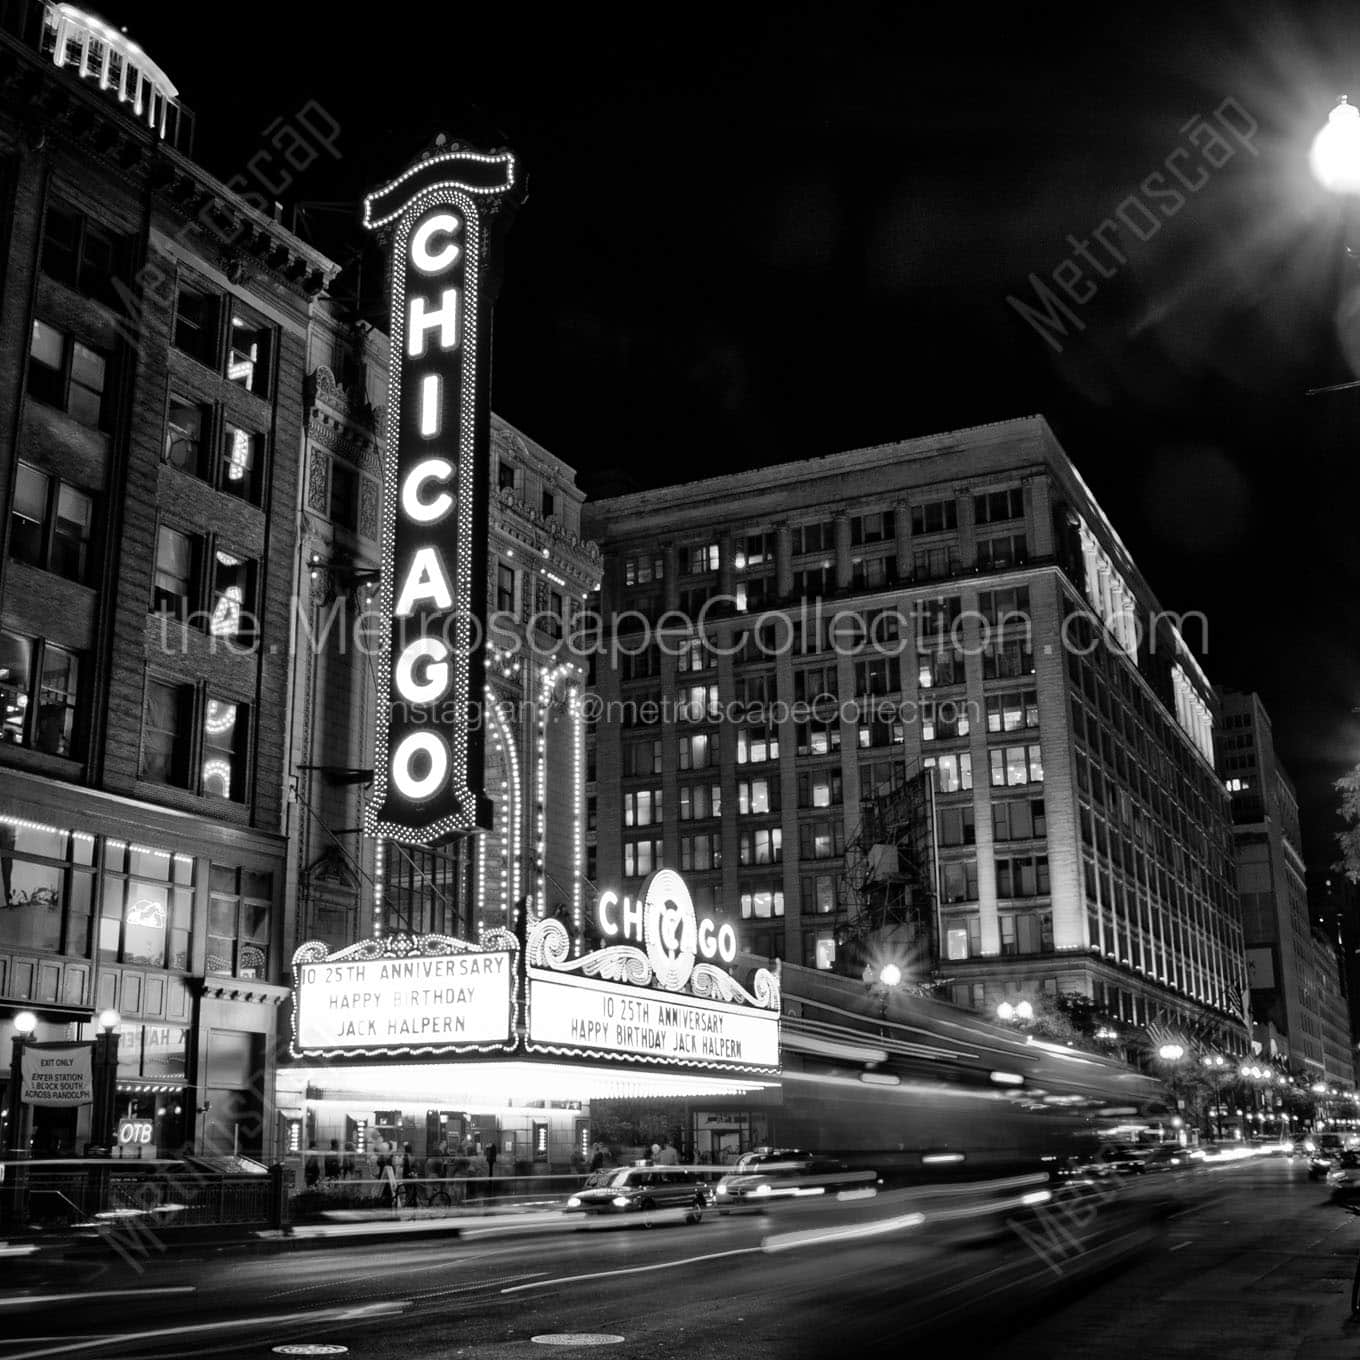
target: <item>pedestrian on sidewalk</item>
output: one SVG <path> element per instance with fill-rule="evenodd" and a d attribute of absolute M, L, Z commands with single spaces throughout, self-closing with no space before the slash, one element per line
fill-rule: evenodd
<path fill-rule="evenodd" d="M 654 1160 L 655 1165 L 673 1166 L 678 1165 L 679 1160 L 677 1152 L 668 1138 L 663 1138 L 659 1149 L 655 1151 Z"/>
<path fill-rule="evenodd" d="M 330 1150 L 325 1158 L 324 1166 L 325 1176 L 328 1181 L 334 1181 L 339 1179 L 341 1172 L 341 1163 L 338 1140 L 333 1138 L 330 1142 Z"/>
<path fill-rule="evenodd" d="M 413 1210 L 416 1206 L 416 1166 L 411 1142 L 405 1142 L 403 1149 L 403 1154 L 401 1160 L 401 1177 L 405 1207 Z"/>

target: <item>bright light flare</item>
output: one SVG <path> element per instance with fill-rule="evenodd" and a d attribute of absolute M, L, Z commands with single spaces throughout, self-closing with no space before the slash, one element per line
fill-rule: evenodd
<path fill-rule="evenodd" d="M 1344 95 L 1340 101 L 1330 114 L 1327 123 L 1316 135 L 1309 154 L 1310 167 L 1315 178 L 1330 192 L 1360 195 L 1360 108 L 1350 105 Z"/>
<path fill-rule="evenodd" d="M 902 978 L 902 972 L 899 966 L 893 963 L 888 963 L 881 968 L 879 977 L 882 984 L 887 987 L 895 987 L 901 984 Z"/>

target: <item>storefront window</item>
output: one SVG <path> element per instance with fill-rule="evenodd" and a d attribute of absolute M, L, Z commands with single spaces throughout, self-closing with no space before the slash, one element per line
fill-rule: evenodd
<path fill-rule="evenodd" d="M 184 970 L 189 967 L 189 932 L 192 916 L 193 859 L 110 839 L 105 843 L 103 889 L 98 953 L 102 959 Z"/>
<path fill-rule="evenodd" d="M 84 953 L 88 946 L 88 925 L 92 895 L 92 874 L 87 871 L 93 856 L 93 839 L 86 835 L 12 819 L 1 819 L 0 824 L 0 945 L 46 953 Z"/>
<path fill-rule="evenodd" d="M 211 871 L 206 972 L 261 979 L 267 976 L 272 915 L 273 875 L 222 865 L 213 865 Z"/>

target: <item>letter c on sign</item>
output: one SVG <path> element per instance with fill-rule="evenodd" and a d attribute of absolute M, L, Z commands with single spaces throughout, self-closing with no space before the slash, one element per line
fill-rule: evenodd
<path fill-rule="evenodd" d="M 430 238 L 440 233 L 450 237 L 457 235 L 461 231 L 462 223 L 459 217 L 450 213 L 437 213 L 424 220 L 412 235 L 410 247 L 410 259 L 415 268 L 425 275 L 435 275 L 457 264 L 462 248 L 449 239 L 440 249 L 430 250 Z"/>
<path fill-rule="evenodd" d="M 619 933 L 619 926 L 609 915 L 610 909 L 617 905 L 618 899 L 617 894 L 612 891 L 606 891 L 599 896 L 597 907 L 597 915 L 602 932 L 607 936 L 613 937 Z"/>
<path fill-rule="evenodd" d="M 448 663 L 449 649 L 446 643 L 438 637 L 423 637 L 413 641 L 401 652 L 394 669 L 394 686 L 401 697 L 413 704 L 427 704 L 435 702 L 449 690 L 451 679 L 450 668 Z M 423 661 L 428 661 L 423 680 L 416 679 L 416 667 Z"/>
<path fill-rule="evenodd" d="M 445 483 L 455 477 L 454 465 L 444 458 L 430 458 L 415 464 L 402 480 L 401 505 L 403 512 L 410 521 L 420 524 L 432 524 L 443 518 L 454 505 L 453 497 L 444 490 L 428 500 L 422 499 L 420 494 L 424 484 L 433 481 Z"/>
<path fill-rule="evenodd" d="M 444 783 L 449 773 L 450 755 L 448 748 L 440 738 L 430 732 L 416 732 L 403 737 L 392 756 L 392 779 L 401 795 L 413 801 L 421 801 L 434 795 Z M 422 753 L 428 756 L 430 767 L 424 777 L 417 777 L 412 770 L 414 759 Z"/>

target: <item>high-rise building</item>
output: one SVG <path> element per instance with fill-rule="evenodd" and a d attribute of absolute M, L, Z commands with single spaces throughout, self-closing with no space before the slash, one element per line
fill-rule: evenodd
<path fill-rule="evenodd" d="M 117 1111 L 153 1121 L 155 1146 L 268 1152 L 273 1122 L 268 1101 L 284 975 L 285 778 L 304 368 L 313 302 L 339 268 L 191 160 L 193 122 L 169 78 L 140 45 L 75 6 L 37 3 L 0 8 L 0 195 L 4 232 L 0 269 L 0 493 L 5 509 L 0 558 L 0 1072 L 6 1073 L 13 1016 L 34 1011 L 40 1039 L 87 1039 L 96 1014 L 118 1011 Z M 36 1109 L 30 1144 L 46 1152 L 79 1150 L 90 1137 L 90 1106 Z"/>
<path fill-rule="evenodd" d="M 1346 991 L 1338 960 L 1336 938 L 1311 920 L 1296 790 L 1276 751 L 1271 720 L 1258 694 L 1219 689 L 1222 719 L 1217 755 L 1219 771 L 1230 796 L 1243 934 L 1248 966 L 1252 1013 L 1257 1025 L 1271 1025 L 1287 1042 L 1291 1064 L 1306 1070 L 1313 1081 L 1353 1083 Z"/>
<path fill-rule="evenodd" d="M 935 976 L 955 1001 L 986 1010 L 1028 993 L 1083 992 L 1125 1027 L 1161 1025 L 1237 1052 L 1245 1049 L 1244 961 L 1232 872 L 1227 795 L 1214 770 L 1214 694 L 1173 616 L 1162 610 L 1120 538 L 1045 422 L 1037 416 L 611 498 L 587 505 L 586 530 L 604 549 L 602 608 L 610 653 L 596 658 L 595 802 L 597 881 L 629 891 L 662 864 L 684 873 L 703 908 L 730 915 L 752 953 L 834 968 L 838 940 L 862 940 L 875 883 L 900 878 L 922 956 L 905 959 L 910 974 Z M 913 834 L 882 832 L 894 806 Z"/>

